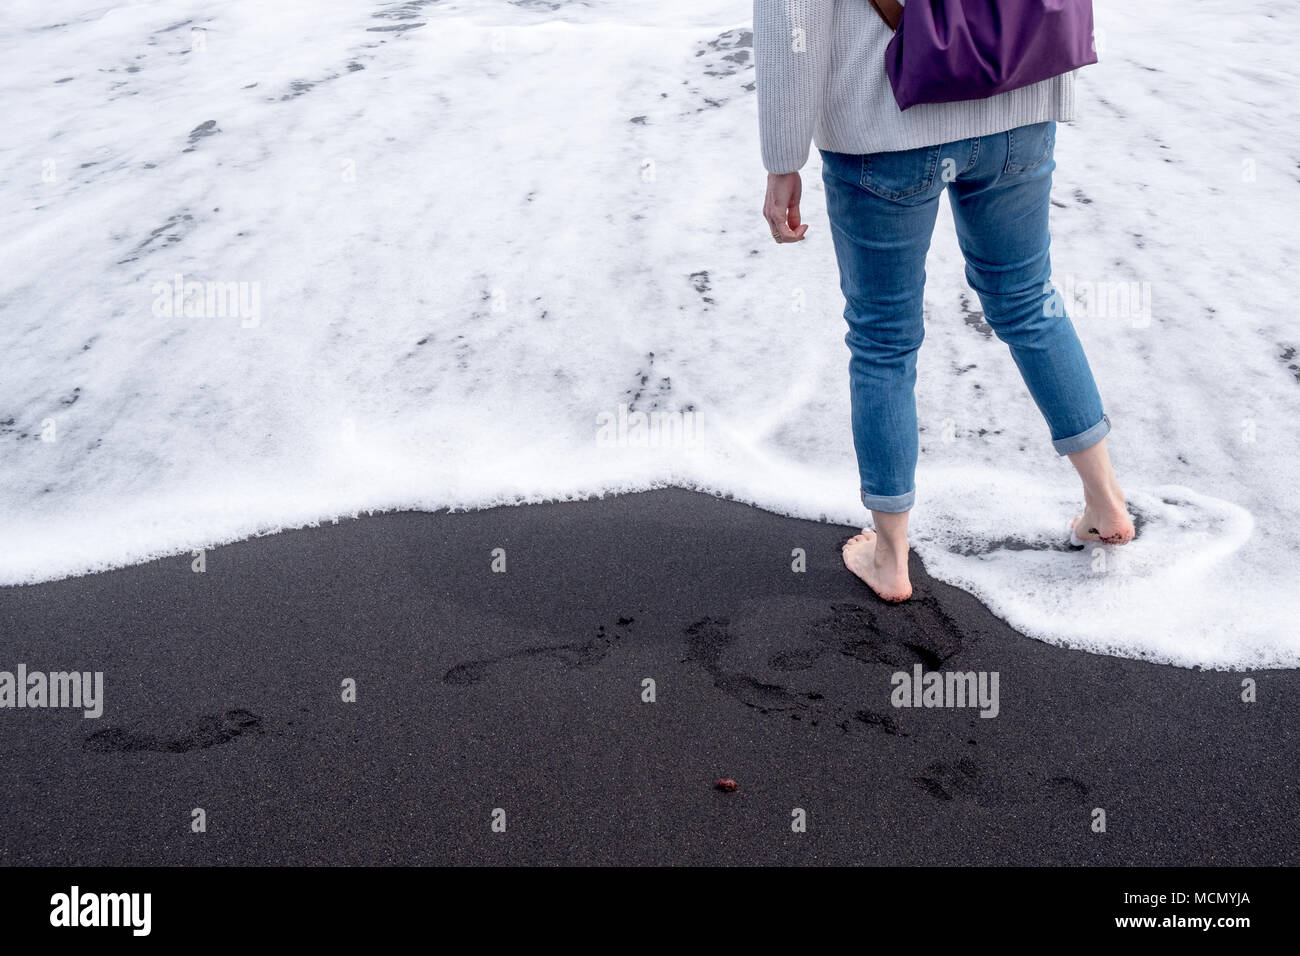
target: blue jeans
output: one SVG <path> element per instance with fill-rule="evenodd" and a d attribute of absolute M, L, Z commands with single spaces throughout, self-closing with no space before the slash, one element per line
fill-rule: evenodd
<path fill-rule="evenodd" d="M 923 338 L 923 296 L 926 258 L 942 192 L 948 189 L 967 280 L 981 300 L 987 323 L 1007 346 L 1050 431 L 1054 448 L 1061 456 L 1083 450 L 1100 441 L 1111 429 L 1088 363 L 1060 295 L 1050 283 L 1048 218 L 1056 123 L 1046 121 L 997 134 L 908 150 L 857 155 L 821 150 L 827 205 L 846 309 L 853 434 L 864 506 L 876 511 L 898 513 L 913 507 L 919 443 L 915 395 L 916 357 Z"/>

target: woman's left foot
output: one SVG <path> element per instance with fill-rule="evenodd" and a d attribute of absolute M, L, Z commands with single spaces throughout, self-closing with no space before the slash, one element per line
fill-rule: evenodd
<path fill-rule="evenodd" d="M 843 547 L 842 554 L 846 567 L 862 580 L 880 597 L 887 602 L 896 603 L 908 600 L 913 594 L 908 572 L 906 552 L 900 557 L 884 553 L 884 549 L 877 551 L 878 536 L 875 531 L 866 530 L 850 539 Z"/>
<path fill-rule="evenodd" d="M 1118 502 L 1106 507 L 1087 506 L 1083 514 L 1072 520 L 1070 524 L 1071 542 L 1077 546 L 1092 542 L 1098 542 L 1113 545 L 1122 545 L 1131 541 L 1135 535 L 1134 523 L 1121 498 Z"/>

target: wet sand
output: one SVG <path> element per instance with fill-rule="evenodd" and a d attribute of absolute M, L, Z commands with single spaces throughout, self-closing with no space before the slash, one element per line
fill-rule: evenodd
<path fill-rule="evenodd" d="M 914 600 L 887 606 L 841 566 L 839 546 L 858 529 L 780 517 L 694 492 L 672 489 L 638 495 L 462 514 L 391 513 L 260 538 L 206 552 L 206 571 L 194 573 L 189 554 L 112 572 L 0 592 L 0 669 L 103 671 L 104 716 L 91 720 L 70 709 L 0 709 L 0 864 L 965 864 L 1268 865 L 1300 863 L 1300 792 L 1296 780 L 1300 672 L 1197 672 L 1064 650 L 1020 636 L 965 593 L 930 579 L 913 555 Z M 976 707 L 892 707 L 892 674 L 935 671 L 998 674 L 998 716 L 984 719 Z M 1241 702 L 1242 678 L 1257 680 L 1257 703 Z M 191 832 L 194 809 L 205 810 L 206 833 Z M 791 571 L 793 549 L 805 550 L 806 572 Z M 505 549 L 505 573 L 493 572 L 495 548 Z M 734 793 L 714 788 L 719 777 L 738 781 Z M 342 700 L 347 679 L 356 682 L 356 702 Z M 1105 810 L 1105 832 L 1093 832 L 1097 809 Z M 791 830 L 802 809 L 807 832 Z"/>

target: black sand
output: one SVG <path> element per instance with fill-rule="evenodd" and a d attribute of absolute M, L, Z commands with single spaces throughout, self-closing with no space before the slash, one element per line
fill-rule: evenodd
<path fill-rule="evenodd" d="M 262 538 L 208 552 L 206 574 L 192 573 L 188 555 L 110 573 L 0 592 L 0 670 L 103 670 L 106 713 L 96 721 L 67 710 L 0 710 L 0 864 L 738 863 L 1246 865 L 1300 863 L 1300 789 L 1297 785 L 1300 672 L 1206 673 L 1066 651 L 1019 636 L 966 594 L 931 580 L 914 557 L 915 600 L 886 607 L 840 565 L 839 546 L 855 529 L 786 519 L 696 493 L 670 490 L 635 496 L 465 514 L 391 514 Z M 982 720 L 976 710 L 893 709 L 889 676 L 918 662 L 927 669 L 999 671 L 1000 716 Z M 1258 679 L 1258 703 L 1240 701 L 1242 676 Z M 808 573 L 790 571 L 792 548 L 807 549 Z M 190 832 L 192 808 L 207 810 L 207 833 Z M 491 573 L 492 548 L 506 548 L 507 573 Z M 791 833 L 792 809 L 807 811 L 807 833 Z M 358 702 L 341 701 L 343 679 L 357 680 Z M 505 808 L 507 832 L 491 832 L 492 809 Z M 642 679 L 656 680 L 657 702 L 642 703 Z M 736 778 L 737 793 L 715 791 L 717 777 Z M 1106 833 L 1091 830 L 1096 807 L 1106 810 Z"/>

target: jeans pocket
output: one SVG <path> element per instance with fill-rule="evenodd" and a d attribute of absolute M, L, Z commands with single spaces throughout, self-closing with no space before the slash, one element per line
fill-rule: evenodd
<path fill-rule="evenodd" d="M 1053 156 L 1056 126 L 1053 120 L 1014 128 L 1008 131 L 1008 156 L 1003 172 L 1013 174 L 1027 172 L 1036 169 Z"/>
<path fill-rule="evenodd" d="M 905 150 L 873 153 L 862 156 L 860 185 L 873 194 L 889 201 L 906 203 L 923 201 L 934 184 L 941 148 L 940 144 Z"/>

